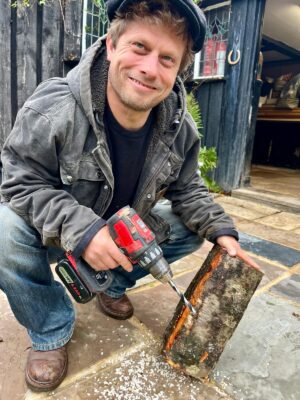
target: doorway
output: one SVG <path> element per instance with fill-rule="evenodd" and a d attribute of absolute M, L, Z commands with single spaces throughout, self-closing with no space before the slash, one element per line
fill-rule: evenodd
<path fill-rule="evenodd" d="M 267 0 L 264 19 L 263 36 L 261 50 L 263 60 L 262 69 L 262 84 L 256 125 L 252 159 L 251 178 L 251 187 L 255 188 L 278 192 L 300 199 L 300 159 L 300 105 L 299 101 L 300 93 L 300 44 L 299 40 L 300 34 L 300 0 L 288 0 L 284 2 L 280 0 Z M 296 81 L 296 88 L 295 95 L 291 96 L 291 89 L 295 88 Z"/>

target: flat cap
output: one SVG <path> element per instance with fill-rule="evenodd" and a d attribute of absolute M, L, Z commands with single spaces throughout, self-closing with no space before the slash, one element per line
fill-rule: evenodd
<path fill-rule="evenodd" d="M 194 52 L 199 52 L 203 45 L 205 37 L 206 31 L 206 19 L 204 14 L 202 10 L 191 0 L 170 0 L 170 4 L 177 10 L 179 14 L 186 18 L 188 22 L 188 28 L 190 32 L 193 42 L 193 46 L 192 48 Z M 110 22 L 115 18 L 116 12 L 124 12 L 129 5 L 138 2 L 135 0 L 107 0 L 106 2 L 108 15 Z M 148 1 L 155 5 L 155 0 L 154 2 L 150 0 Z"/>

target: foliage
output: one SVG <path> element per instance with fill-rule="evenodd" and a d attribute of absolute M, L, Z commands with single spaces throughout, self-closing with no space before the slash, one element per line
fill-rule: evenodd
<path fill-rule="evenodd" d="M 39 5 L 45 5 L 45 4 L 50 2 L 50 0 L 11 0 L 11 7 L 15 8 L 18 7 L 23 7 L 27 8 L 36 3 Z M 100 7 L 100 6 L 103 2 L 103 0 L 93 0 L 96 6 Z"/>
<path fill-rule="evenodd" d="M 186 100 L 187 102 L 187 109 L 191 115 L 194 121 L 199 132 L 199 137 L 202 137 L 202 132 L 203 128 L 201 114 L 200 106 L 195 97 L 192 93 L 188 93 L 187 96 Z"/>
<path fill-rule="evenodd" d="M 15 8 L 19 6 L 24 7 L 29 7 L 33 4 L 32 3 L 36 2 L 40 5 L 45 5 L 45 4 L 47 0 L 16 0 L 11 2 L 11 7 Z"/>
<path fill-rule="evenodd" d="M 11 7 L 13 7 L 15 8 L 19 6 L 26 7 L 30 7 L 32 4 L 33 3 L 37 2 L 40 5 L 45 5 L 48 0 L 12 0 L 11 3 Z M 96 6 L 100 7 L 102 4 L 102 0 L 93 0 Z M 199 4 L 200 0 L 193 0 L 195 4 Z"/>
<path fill-rule="evenodd" d="M 200 150 L 198 159 L 199 161 L 199 165 L 200 173 L 206 185 L 210 191 L 215 192 L 220 192 L 221 190 L 219 186 L 217 184 L 213 179 L 209 177 L 209 172 L 213 170 L 217 167 L 217 155 L 215 147 L 208 148 L 204 146 L 200 148 Z"/>
<path fill-rule="evenodd" d="M 220 192 L 220 188 L 213 179 L 209 177 L 209 173 L 216 168 L 217 164 L 217 156 L 215 147 L 208 148 L 204 145 L 200 150 L 198 159 L 199 163 L 199 168 L 201 176 L 209 190 L 215 192 Z M 202 121 L 200 106 L 195 97 L 191 92 L 187 96 L 187 108 L 193 119 L 196 125 L 199 132 L 199 136 L 201 137 L 203 128 Z"/>

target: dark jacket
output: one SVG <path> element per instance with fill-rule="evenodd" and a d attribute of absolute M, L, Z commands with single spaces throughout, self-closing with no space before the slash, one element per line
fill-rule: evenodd
<path fill-rule="evenodd" d="M 5 143 L 2 153 L 3 173 L 3 182 L 1 188 L 1 200 L 7 202 L 13 210 L 40 232 L 44 246 L 59 246 L 79 256 L 90 239 L 106 222 L 101 218 L 111 201 L 114 187 L 114 180 L 103 120 L 106 92 L 108 64 L 104 45 L 100 39 L 85 52 L 79 65 L 70 72 L 66 78 L 54 78 L 41 83 L 19 112 L 14 127 Z M 154 231 L 160 243 L 168 237 L 169 226 L 157 216 L 151 213 L 151 209 L 162 195 L 171 201 L 174 213 L 178 214 L 191 230 L 212 241 L 223 232 L 236 236 L 233 223 L 220 206 L 214 203 L 199 175 L 198 163 L 199 139 L 195 124 L 186 110 L 185 93 L 181 80 L 178 78 L 171 94 L 155 110 L 155 121 L 153 134 L 136 194 L 133 206 L 139 214 Z"/>

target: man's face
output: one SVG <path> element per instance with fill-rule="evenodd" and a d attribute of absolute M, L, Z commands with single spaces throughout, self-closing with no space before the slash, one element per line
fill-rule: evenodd
<path fill-rule="evenodd" d="M 108 82 L 108 100 L 111 107 L 120 105 L 121 107 L 131 111 L 144 112 L 149 111 L 167 97 L 172 89 L 178 72 L 185 49 L 186 43 L 182 38 L 175 35 L 168 27 L 151 25 L 147 22 L 132 21 L 127 27 L 125 31 L 120 37 L 115 48 L 113 45 L 110 37 L 107 38 L 107 57 L 110 62 Z"/>

